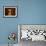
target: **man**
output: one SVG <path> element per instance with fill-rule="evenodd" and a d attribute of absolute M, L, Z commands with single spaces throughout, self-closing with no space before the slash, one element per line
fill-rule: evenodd
<path fill-rule="evenodd" d="M 12 14 L 12 10 L 10 9 L 8 9 L 8 16 L 11 16 Z"/>

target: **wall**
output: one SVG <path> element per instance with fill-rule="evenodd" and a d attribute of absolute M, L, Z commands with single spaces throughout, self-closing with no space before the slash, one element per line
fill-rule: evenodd
<path fill-rule="evenodd" d="M 18 30 L 17 29 L 17 25 L 20 24 L 46 24 L 46 0 L 0 0 L 0 44 L 7 44 L 8 42 L 7 35 L 8 37 L 9 32 L 12 32 L 10 31 L 15 32 L 16 32 L 17 35 Z M 11 5 L 19 7 L 18 8 L 18 16 L 15 18 L 3 18 L 3 6 L 13 6 Z M 16 38 L 16 43 L 18 43 L 17 39 Z"/>
<path fill-rule="evenodd" d="M 3 5 L 4 7 L 7 6 L 17 6 L 17 0 L 0 0 L 0 44 L 7 44 L 9 42 L 8 37 L 9 33 L 12 32 L 16 32 L 16 36 L 18 33 L 17 34 L 18 30 L 17 32 L 17 27 L 18 19 L 16 18 L 3 18 Z M 17 37 L 15 43 L 19 43 L 18 42 L 17 38 L 18 39 Z"/>
<path fill-rule="evenodd" d="M 19 11 L 20 16 L 19 14 L 20 19 L 18 20 L 20 20 L 19 23 L 24 24 L 46 24 L 46 20 L 45 22 L 46 16 L 46 0 L 20 0 L 19 7 L 19 9 L 20 13 Z"/>

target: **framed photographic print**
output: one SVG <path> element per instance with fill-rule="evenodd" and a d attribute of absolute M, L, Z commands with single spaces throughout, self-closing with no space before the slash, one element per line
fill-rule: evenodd
<path fill-rule="evenodd" d="M 17 15 L 17 7 L 15 6 L 4 6 L 3 11 L 4 9 L 3 14 L 4 12 L 4 17 L 16 17 Z"/>

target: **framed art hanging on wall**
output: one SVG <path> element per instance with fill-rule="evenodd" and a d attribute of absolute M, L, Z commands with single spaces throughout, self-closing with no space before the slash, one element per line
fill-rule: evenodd
<path fill-rule="evenodd" d="M 16 17 L 17 15 L 17 7 L 15 6 L 4 6 L 3 8 L 4 12 L 3 10 L 4 16 L 5 17 Z"/>

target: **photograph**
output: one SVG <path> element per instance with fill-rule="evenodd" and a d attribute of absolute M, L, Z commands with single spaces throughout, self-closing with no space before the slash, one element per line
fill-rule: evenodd
<path fill-rule="evenodd" d="M 4 12 L 3 10 L 4 14 L 4 17 L 16 17 L 17 15 L 17 7 L 15 6 L 4 6 Z"/>

